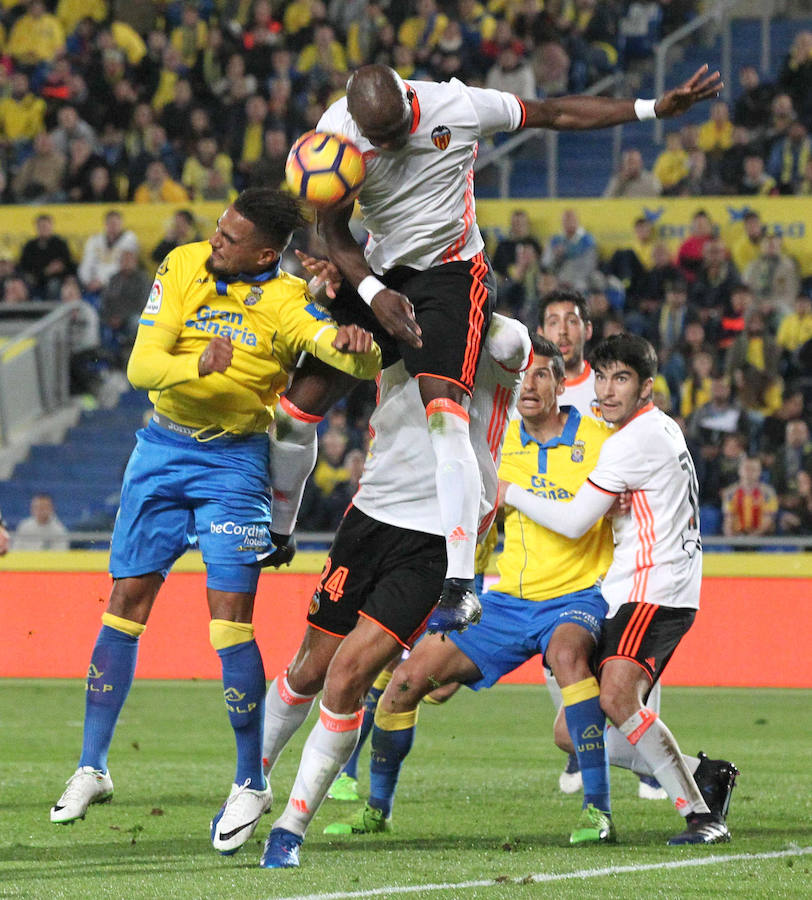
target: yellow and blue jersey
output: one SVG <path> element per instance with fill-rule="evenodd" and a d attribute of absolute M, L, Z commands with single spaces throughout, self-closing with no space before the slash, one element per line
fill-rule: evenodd
<path fill-rule="evenodd" d="M 500 578 L 491 590 L 528 600 L 543 601 L 588 588 L 605 574 L 612 560 L 613 548 L 612 529 L 603 517 L 579 539 L 572 540 L 542 527 L 517 510 L 508 508 L 505 524 L 504 550 L 497 562 Z M 601 446 L 612 432 L 607 426 L 588 417 L 582 417 L 574 407 L 563 407 L 570 411 L 561 436 L 541 444 L 529 434 L 520 420 L 511 422 L 504 442 L 499 477 L 538 495 L 564 503 L 571 501 L 597 462 Z"/>
<path fill-rule="evenodd" d="M 221 280 L 205 269 L 212 248 L 206 240 L 175 248 L 160 265 L 141 320 L 126 374 L 134 387 L 148 390 L 157 411 L 182 425 L 237 434 L 265 432 L 272 419 L 276 405 L 301 352 L 307 351 L 333 367 L 362 379 L 373 379 L 380 368 L 380 351 L 376 344 L 370 353 L 353 354 L 336 351 L 331 345 L 338 329 L 329 312 L 314 301 L 304 281 L 276 267 L 260 275 Z M 197 360 L 213 336 L 229 337 L 234 348 L 232 364 L 222 373 L 214 372 L 200 378 Z"/>

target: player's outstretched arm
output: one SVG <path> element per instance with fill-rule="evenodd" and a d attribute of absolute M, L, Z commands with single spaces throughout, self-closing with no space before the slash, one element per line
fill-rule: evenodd
<path fill-rule="evenodd" d="M 330 259 L 350 282 L 368 304 L 381 324 L 390 335 L 414 347 L 422 347 L 421 330 L 415 319 L 413 306 L 405 295 L 389 289 L 374 276 L 367 264 L 362 251 L 349 230 L 350 208 L 335 208 L 321 211 L 319 215 L 319 227 L 327 244 Z"/>
<path fill-rule="evenodd" d="M 597 129 L 635 121 L 648 115 L 638 116 L 635 107 L 636 100 L 628 98 L 613 98 L 583 95 L 572 95 L 541 100 L 523 100 L 526 110 L 525 128 L 547 128 L 560 131 Z M 723 87 L 718 70 L 708 75 L 708 65 L 703 65 L 684 83 L 666 92 L 654 102 L 654 112 L 657 118 L 669 118 L 683 114 L 698 102 L 718 96 Z"/>
<path fill-rule="evenodd" d="M 616 495 L 599 490 L 587 482 L 580 488 L 571 502 L 567 503 L 543 498 L 522 489 L 517 485 L 500 480 L 499 498 L 507 505 L 514 507 L 537 523 L 568 538 L 577 539 L 586 533 L 599 519 L 605 515 L 615 502 Z"/>

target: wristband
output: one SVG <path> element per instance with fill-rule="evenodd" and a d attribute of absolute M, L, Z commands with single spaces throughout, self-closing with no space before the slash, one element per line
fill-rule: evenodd
<path fill-rule="evenodd" d="M 656 99 L 649 100 L 637 98 L 634 102 L 634 111 L 638 120 L 643 121 L 657 118 L 655 110 Z"/>
<path fill-rule="evenodd" d="M 380 291 L 388 289 L 379 279 L 373 275 L 369 275 L 362 280 L 356 289 L 358 293 L 367 305 L 371 305 L 372 300 Z"/>

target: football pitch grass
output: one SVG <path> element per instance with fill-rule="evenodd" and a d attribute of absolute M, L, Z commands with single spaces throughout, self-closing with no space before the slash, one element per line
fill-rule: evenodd
<path fill-rule="evenodd" d="M 443 707 L 423 707 L 414 749 L 403 770 L 391 834 L 338 838 L 322 835 L 324 825 L 353 813 L 358 805 L 325 801 L 308 833 L 299 870 L 264 870 L 257 867 L 262 842 L 287 798 L 312 716 L 286 749 L 274 773 L 275 807 L 238 855 L 222 858 L 209 844 L 208 823 L 227 795 L 233 773 L 233 738 L 227 723 L 220 685 L 209 681 L 137 681 L 122 715 L 109 760 L 116 793 L 112 803 L 91 807 L 85 820 L 70 826 L 51 825 L 47 813 L 77 763 L 84 701 L 81 680 L 0 680 L 0 898 L 236 898 L 349 897 L 484 898 L 775 898 L 812 896 L 812 738 L 811 691 L 664 688 L 662 713 L 686 752 L 704 751 L 733 760 L 741 770 L 729 817 L 733 843 L 703 848 L 667 848 L 665 842 L 682 824 L 668 802 L 637 799 L 635 777 L 612 768 L 614 814 L 620 842 L 613 846 L 570 848 L 567 842 L 581 805 L 578 796 L 562 796 L 556 784 L 565 756 L 551 744 L 552 706 L 543 686 L 500 686 L 477 695 L 465 689 Z M 362 755 L 360 790 L 366 792 L 368 752 Z"/>

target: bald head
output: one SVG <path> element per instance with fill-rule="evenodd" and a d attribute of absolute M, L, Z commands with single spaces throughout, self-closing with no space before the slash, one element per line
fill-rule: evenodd
<path fill-rule="evenodd" d="M 405 145 L 412 122 L 411 104 L 404 83 L 393 69 L 384 65 L 372 64 L 361 67 L 352 75 L 347 86 L 347 98 L 348 110 L 362 134 L 374 145 L 384 150 L 399 150 Z"/>

